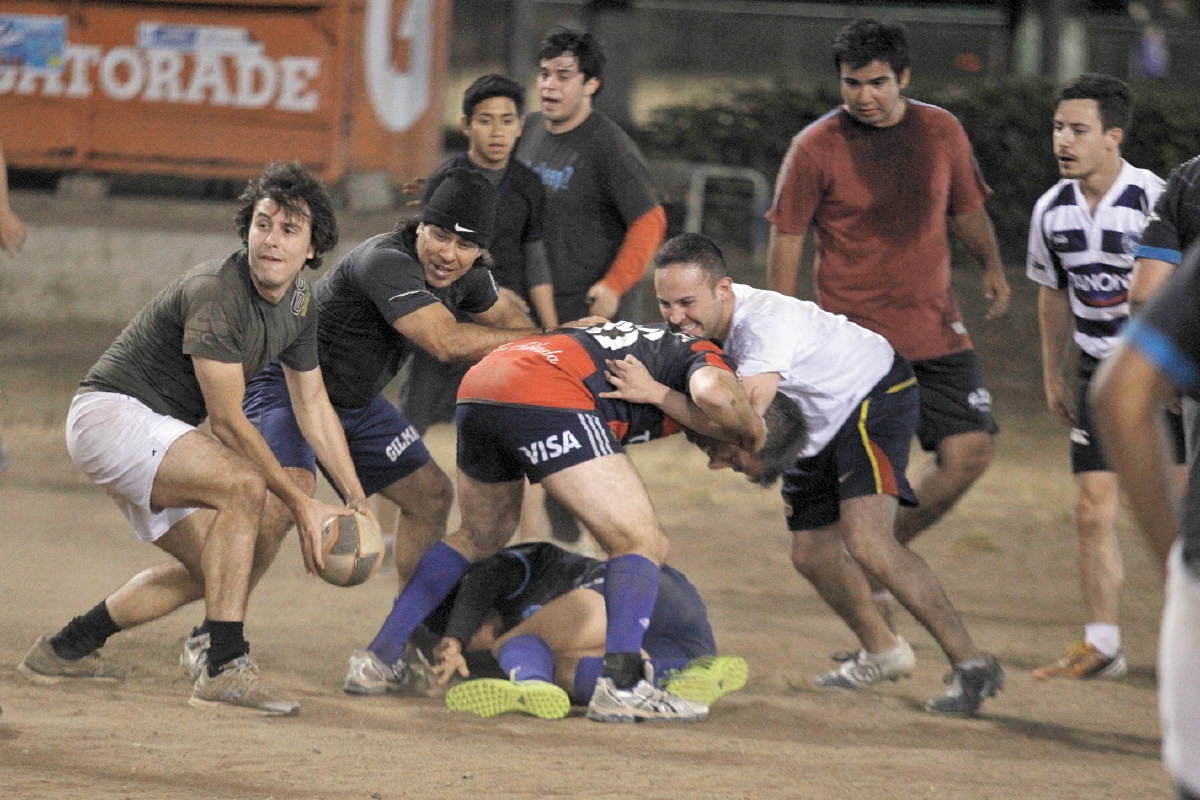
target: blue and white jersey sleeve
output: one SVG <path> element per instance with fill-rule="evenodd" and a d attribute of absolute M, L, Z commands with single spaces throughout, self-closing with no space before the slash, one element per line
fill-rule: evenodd
<path fill-rule="evenodd" d="M 1104 359 L 1115 347 L 1120 330 L 1128 318 L 1128 290 L 1135 255 L 1152 207 L 1162 193 L 1164 182 L 1154 174 L 1123 162 L 1122 169 L 1111 187 L 1091 209 L 1076 180 L 1062 180 L 1038 201 L 1032 221 L 1027 260 L 1027 274 L 1033 280 L 1052 289 L 1068 289 L 1075 330 L 1074 339 L 1085 352 L 1098 359 Z"/>

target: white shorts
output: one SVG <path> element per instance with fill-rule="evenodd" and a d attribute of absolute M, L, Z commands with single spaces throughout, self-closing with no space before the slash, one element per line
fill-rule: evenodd
<path fill-rule="evenodd" d="M 167 532 L 171 526 L 193 513 L 195 508 L 156 509 L 151 507 L 150 500 L 155 475 L 170 445 L 181 436 L 196 429 L 183 421 L 156 413 L 136 398 L 125 394 L 105 392 L 87 392 L 74 396 L 65 425 L 67 446 L 71 459 L 95 483 L 105 489 L 134 528 L 137 536 L 142 541 L 153 542 Z"/>
<path fill-rule="evenodd" d="M 1181 542 L 1176 542 L 1169 557 L 1165 604 L 1160 635 L 1159 658 L 1159 705 L 1163 731 L 1163 753 L 1165 765 L 1175 781 L 1194 795 L 1200 793 L 1200 580 L 1183 565 Z"/>

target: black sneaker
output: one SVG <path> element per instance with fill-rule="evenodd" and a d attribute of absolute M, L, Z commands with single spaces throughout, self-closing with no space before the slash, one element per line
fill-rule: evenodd
<path fill-rule="evenodd" d="M 945 694 L 927 701 L 924 708 L 929 712 L 970 715 L 976 712 L 984 699 L 992 697 L 1003 688 L 1005 678 L 1003 670 L 994 657 L 988 654 L 985 665 L 966 668 L 955 666 L 944 680 L 950 686 Z"/>

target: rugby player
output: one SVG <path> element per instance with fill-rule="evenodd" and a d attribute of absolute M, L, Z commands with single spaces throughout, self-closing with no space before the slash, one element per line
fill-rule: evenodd
<path fill-rule="evenodd" d="M 1084 74 L 1065 84 L 1058 93 L 1053 124 L 1053 144 L 1062 179 L 1036 202 L 1030 226 L 1026 274 L 1039 285 L 1038 309 L 1045 393 L 1049 409 L 1070 428 L 1071 465 L 1076 487 L 1074 523 L 1078 539 L 1080 579 L 1086 616 L 1083 639 L 1069 643 L 1062 658 L 1033 670 L 1035 678 L 1120 678 L 1127 673 L 1119 629 L 1119 599 L 1124 572 L 1115 527 L 1119 503 L 1118 479 L 1105 462 L 1086 401 L 1088 387 L 1099 363 L 1110 354 L 1129 315 L 1127 293 L 1139 239 L 1164 185 L 1159 177 L 1122 159 L 1120 147 L 1131 117 L 1132 95 L 1126 83 L 1106 75 Z M 1062 375 L 1071 339 L 1081 348 L 1073 395 Z M 1185 458 L 1182 430 L 1178 415 L 1172 417 L 1178 464 Z"/>
<path fill-rule="evenodd" d="M 904 474 L 911 438 L 918 419 L 918 390 L 911 366 L 883 337 L 803 300 L 731 282 L 720 248 L 701 234 L 684 234 L 667 242 L 654 257 L 655 285 L 661 313 L 674 329 L 718 342 L 738 365 L 738 373 L 755 409 L 765 410 L 779 392 L 794 401 L 803 414 L 808 436 L 797 460 L 784 472 L 783 489 L 794 566 L 857 635 L 863 647 L 838 668 L 815 679 L 816 685 L 855 689 L 910 675 L 916 660 L 909 643 L 892 632 L 872 598 L 866 575 L 874 576 L 931 633 L 953 665 L 948 693 L 925 703 L 929 711 L 970 714 L 1003 686 L 1004 673 L 995 658 L 976 647 L 929 566 L 894 537 L 896 507 L 917 502 Z M 706 443 L 712 469 L 729 467 L 770 484 L 780 473 L 765 469 L 755 450 L 728 443 Z M 633 401 L 660 388 L 647 386 L 643 376 L 624 396 Z M 624 369 L 632 382 L 634 369 Z"/>
<path fill-rule="evenodd" d="M 67 419 L 67 449 L 80 469 L 110 494 L 141 540 L 153 543 L 175 560 L 142 571 L 109 597 L 50 637 L 39 637 L 18 667 L 32 682 L 54 683 L 66 678 L 113 679 L 122 674 L 97 653 L 111 635 L 161 617 L 194 600 L 205 599 L 206 662 L 196 673 L 191 705 L 231 704 L 274 714 L 295 714 L 299 704 L 263 684 L 243 634 L 243 620 L 250 591 L 269 565 L 294 518 L 306 567 L 312 573 L 321 562 L 321 525 L 332 515 L 369 512 L 337 417 L 327 395 L 317 357 L 317 316 L 311 287 L 298 273 L 306 266 L 316 268 L 337 240 L 337 223 L 325 187 L 298 164 L 269 165 L 243 192 L 236 220 L 244 248 L 228 258 L 195 266 L 145 306 L 89 371 L 73 401 Z M 314 500 L 280 464 L 242 409 L 245 383 L 275 358 L 290 393 L 292 413 L 350 508 L 337 508 Z M 207 416 L 213 436 L 195 429 Z"/>
<path fill-rule="evenodd" d="M 687 427 L 758 451 L 764 438 L 764 422 L 751 408 L 722 352 L 712 343 L 669 331 L 665 325 L 640 326 L 622 322 L 561 330 L 500 346 L 469 371 L 459 389 L 457 465 L 462 528 L 427 550 L 378 635 L 363 656 L 374 661 L 380 684 L 397 678 L 396 668 L 413 629 L 449 592 L 473 562 L 492 555 L 508 542 L 517 526 L 525 478 L 540 483 L 584 523 L 609 555 L 605 579 L 606 628 L 603 667 L 589 704 L 589 718 L 610 722 L 644 719 L 695 720 L 707 715 L 707 707 L 673 696 L 645 680 L 641 646 L 646 622 L 651 616 L 667 542 L 636 470 L 623 449 L 623 444 L 653 439 Z M 638 360 L 663 386 L 673 389 L 642 405 L 614 398 L 613 367 L 629 355 Z"/>

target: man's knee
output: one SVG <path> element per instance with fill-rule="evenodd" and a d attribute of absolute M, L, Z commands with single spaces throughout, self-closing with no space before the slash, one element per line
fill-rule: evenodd
<path fill-rule="evenodd" d="M 1115 482 L 1101 479 L 1090 479 L 1085 473 L 1078 477 L 1078 488 L 1074 510 L 1076 526 L 1082 536 L 1108 536 L 1114 528 L 1119 506 L 1119 494 Z"/>
<path fill-rule="evenodd" d="M 944 439 L 937 445 L 937 456 L 939 469 L 949 474 L 954 474 L 964 483 L 972 483 L 984 474 L 989 466 L 994 454 L 993 435 L 982 432 L 972 432 L 950 436 Z"/>
<path fill-rule="evenodd" d="M 843 546 L 840 540 L 835 542 L 829 531 L 794 531 L 790 555 L 793 566 L 802 576 L 809 578 L 821 572 L 836 553 L 836 549 Z"/>
<path fill-rule="evenodd" d="M 219 493 L 216 503 L 218 512 L 234 511 L 256 516 L 261 516 L 268 493 L 266 479 L 251 463 L 247 461 L 222 471 L 217 478 L 215 487 Z"/>
<path fill-rule="evenodd" d="M 406 516 L 412 516 L 421 520 L 434 521 L 445 518 L 448 514 L 454 498 L 453 486 L 448 477 L 432 460 L 427 466 L 418 471 L 419 481 L 413 492 L 407 493 L 401 505 Z"/>

